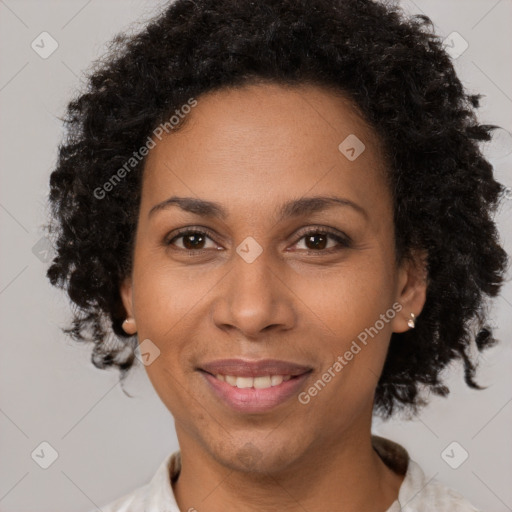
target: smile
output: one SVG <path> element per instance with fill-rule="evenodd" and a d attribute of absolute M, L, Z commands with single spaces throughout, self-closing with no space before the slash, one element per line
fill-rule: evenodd
<path fill-rule="evenodd" d="M 291 375 L 270 375 L 251 377 L 244 377 L 228 375 L 216 374 L 215 378 L 232 386 L 241 389 L 250 388 L 261 389 L 265 389 L 279 385 L 283 382 L 291 379 Z"/>
<path fill-rule="evenodd" d="M 203 377 L 212 396 L 223 406 L 240 413 L 263 413 L 270 412 L 289 401 L 304 388 L 306 379 L 311 375 L 310 371 L 297 376 L 285 375 L 264 375 L 253 377 L 217 374 L 213 375 L 204 371 L 198 371 Z M 296 404 L 297 400 L 293 400 L 291 404 Z"/>

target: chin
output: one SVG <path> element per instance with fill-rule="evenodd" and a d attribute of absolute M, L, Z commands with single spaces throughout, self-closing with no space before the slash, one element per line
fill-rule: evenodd
<path fill-rule="evenodd" d="M 281 473 L 297 460 L 297 456 L 300 452 L 300 449 L 290 444 L 289 440 L 283 439 L 280 447 L 276 445 L 275 440 L 271 441 L 267 438 L 263 437 L 259 442 L 255 439 L 248 441 L 246 436 L 237 447 L 234 442 L 228 446 L 222 444 L 219 451 L 215 458 L 220 463 L 234 471 L 245 473 L 266 475 L 277 474 Z"/>

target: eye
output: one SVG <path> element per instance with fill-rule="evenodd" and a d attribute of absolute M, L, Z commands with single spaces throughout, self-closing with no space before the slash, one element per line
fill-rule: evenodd
<path fill-rule="evenodd" d="M 303 240 L 304 240 L 305 250 L 310 253 L 328 253 L 350 247 L 351 241 L 349 237 L 338 232 L 325 228 L 312 228 L 303 233 L 297 244 Z M 328 243 L 332 242 L 330 246 Z"/>
<path fill-rule="evenodd" d="M 200 230 L 186 228 L 182 230 L 179 230 L 177 234 L 171 238 L 165 240 L 165 245 L 175 245 L 178 249 L 185 250 L 189 252 L 199 252 L 211 248 L 219 248 L 213 241 L 208 232 Z M 206 246 L 208 240 L 214 244 L 210 247 Z M 180 244 L 176 242 L 180 240 Z"/>

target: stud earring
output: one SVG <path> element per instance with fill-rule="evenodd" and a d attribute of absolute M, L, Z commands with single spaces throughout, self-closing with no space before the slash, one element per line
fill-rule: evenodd
<path fill-rule="evenodd" d="M 414 328 L 415 326 L 415 317 L 414 313 L 412 313 L 410 314 L 411 318 L 410 318 L 407 323 L 410 328 Z"/>
<path fill-rule="evenodd" d="M 135 328 L 135 320 L 132 318 L 128 318 L 124 320 L 122 325 L 127 334 L 135 334 L 135 329 L 134 332 L 128 332 L 127 333 L 126 328 L 130 329 L 133 325 L 133 328 Z"/>

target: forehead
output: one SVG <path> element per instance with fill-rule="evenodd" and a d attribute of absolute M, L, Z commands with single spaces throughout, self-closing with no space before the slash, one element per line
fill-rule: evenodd
<path fill-rule="evenodd" d="M 197 105 L 188 113 L 185 125 L 176 132 L 163 136 L 147 156 L 144 173 L 143 203 L 161 201 L 172 195 L 205 197 L 235 206 L 239 202 L 261 208 L 269 201 L 291 197 L 300 197 L 310 191 L 317 195 L 335 191 L 350 193 L 355 201 L 376 188 L 376 196 L 385 184 L 386 168 L 379 139 L 347 98 L 328 89 L 316 86 L 286 87 L 274 84 L 258 84 L 208 93 L 197 98 Z"/>

